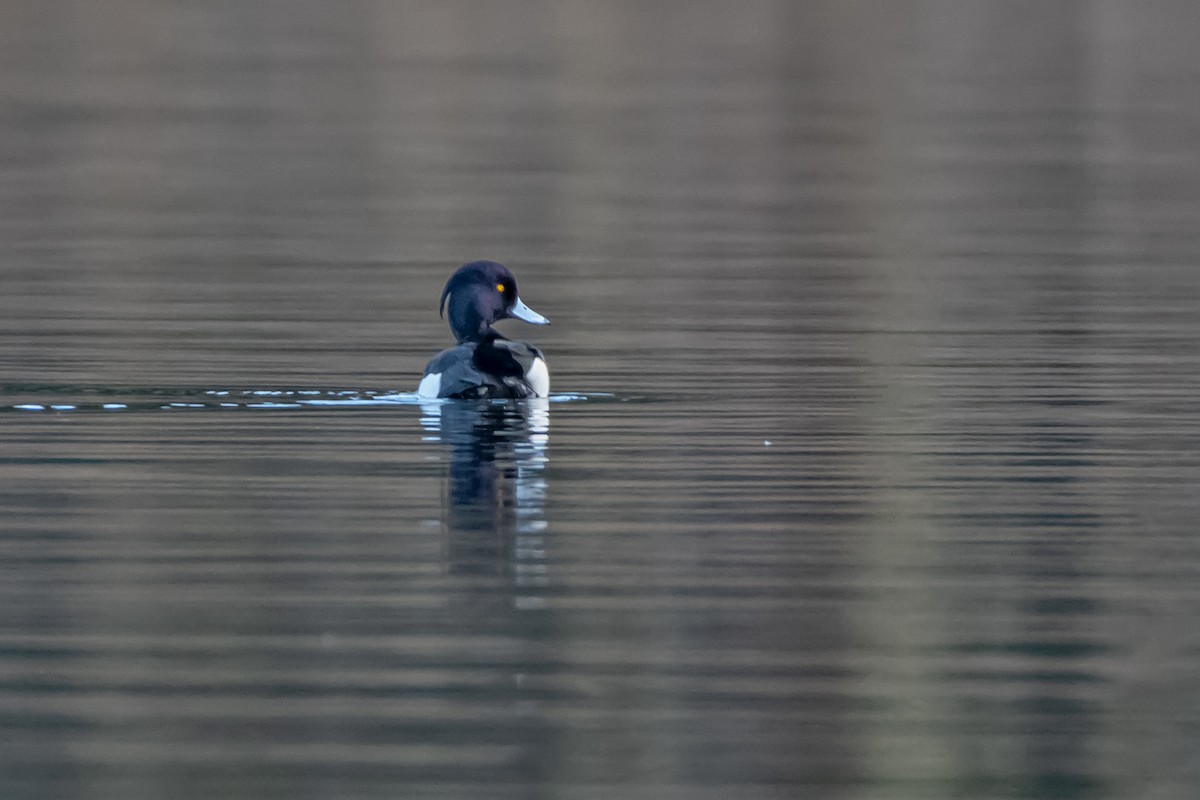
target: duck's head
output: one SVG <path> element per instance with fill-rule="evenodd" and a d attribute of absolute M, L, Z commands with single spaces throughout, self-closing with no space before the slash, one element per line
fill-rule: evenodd
<path fill-rule="evenodd" d="M 500 319 L 513 318 L 540 325 L 549 324 L 549 320 L 526 306 L 518 296 L 516 279 L 510 270 L 499 263 L 488 261 L 477 261 L 463 265 L 447 281 L 440 300 L 440 313 L 448 316 L 448 322 L 458 342 L 480 340 L 491 331 L 491 325 Z"/>

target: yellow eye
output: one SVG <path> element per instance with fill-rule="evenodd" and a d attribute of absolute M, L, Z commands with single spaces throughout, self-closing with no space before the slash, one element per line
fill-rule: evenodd
<path fill-rule="evenodd" d="M 495 288 L 498 292 L 503 293 L 506 289 L 505 290 L 505 285 L 501 283 L 497 283 Z"/>

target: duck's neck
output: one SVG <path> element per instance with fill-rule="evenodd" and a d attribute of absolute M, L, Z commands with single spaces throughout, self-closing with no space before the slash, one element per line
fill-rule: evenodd
<path fill-rule="evenodd" d="M 472 304 L 469 293 L 452 293 L 449 300 L 448 317 L 451 329 L 456 339 L 459 344 L 480 340 L 491 330 L 490 325 Z"/>
<path fill-rule="evenodd" d="M 461 344 L 473 342 L 477 343 L 485 341 L 489 341 L 498 337 L 500 335 L 491 326 L 479 321 L 477 325 L 471 326 L 464 325 L 456 326 L 452 326 L 452 331 L 456 337 L 457 343 Z"/>
<path fill-rule="evenodd" d="M 462 317 L 454 318 L 458 323 L 452 322 L 451 327 L 456 339 L 459 344 L 473 342 L 477 343 L 492 340 L 503 337 L 478 315 L 470 314 Z"/>

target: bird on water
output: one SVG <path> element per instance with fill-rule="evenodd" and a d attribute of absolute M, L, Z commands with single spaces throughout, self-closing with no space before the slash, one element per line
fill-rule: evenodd
<path fill-rule="evenodd" d="M 491 326 L 497 321 L 512 318 L 538 325 L 549 325 L 549 320 L 529 307 L 519 298 L 515 276 L 507 267 L 493 261 L 476 261 L 463 265 L 449 278 L 441 295 L 439 313 L 446 317 L 457 344 L 435 355 L 427 365 L 417 391 L 421 398 L 485 398 L 518 399 L 549 396 L 549 374 L 542 351 L 532 344 L 508 339 Z"/>

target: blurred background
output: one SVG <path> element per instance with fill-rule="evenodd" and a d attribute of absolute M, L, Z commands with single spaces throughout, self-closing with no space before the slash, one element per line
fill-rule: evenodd
<path fill-rule="evenodd" d="M 0 783 L 5 797 L 883 797 L 1192 798 L 1200 794 L 1200 560 L 1196 399 L 1200 384 L 1200 14 L 1188 0 L 1023 2 L 524 2 L 5 0 L 0 7 Z M 480 257 L 506 262 L 551 328 L 503 327 L 545 349 L 558 399 L 547 412 L 443 412 L 405 404 L 252 409 L 252 391 L 401 392 L 414 389 L 426 360 L 451 340 L 435 302 L 452 269 Z"/>

